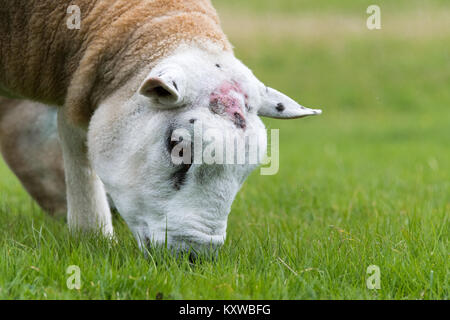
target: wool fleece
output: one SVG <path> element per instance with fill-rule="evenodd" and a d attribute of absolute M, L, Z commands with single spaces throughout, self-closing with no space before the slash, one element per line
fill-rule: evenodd
<path fill-rule="evenodd" d="M 206 41 L 213 42 L 227 51 L 232 51 L 231 46 L 221 29 L 219 19 L 215 10 L 209 0 L 117 0 L 113 1 L 91 0 L 61 0 L 57 2 L 48 0 L 0 0 L 0 95 L 34 100 L 50 105 L 61 106 L 65 103 L 69 106 L 68 115 L 76 124 L 87 124 L 98 103 L 137 74 L 145 76 L 158 60 L 168 55 L 182 43 L 195 43 L 200 46 Z M 66 9 L 72 5 L 79 6 L 81 14 L 81 29 L 71 29 L 67 28 L 67 21 L 70 17 Z"/>

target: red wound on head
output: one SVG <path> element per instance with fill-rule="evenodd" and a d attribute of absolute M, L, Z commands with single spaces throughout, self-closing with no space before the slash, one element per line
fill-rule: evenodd
<path fill-rule="evenodd" d="M 248 97 L 243 91 L 239 84 L 235 82 L 230 82 L 226 81 L 216 90 L 211 94 L 210 99 L 210 104 L 213 111 L 219 114 L 225 114 L 234 122 L 237 127 L 244 129 L 246 128 L 245 116 L 244 115 L 242 103 L 238 96 L 243 95 L 246 103 Z"/>

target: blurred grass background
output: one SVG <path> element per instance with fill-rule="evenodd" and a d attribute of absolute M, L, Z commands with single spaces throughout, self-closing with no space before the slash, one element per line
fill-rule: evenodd
<path fill-rule="evenodd" d="M 219 10 L 223 8 L 231 9 L 238 12 L 245 10 L 250 10 L 259 14 L 270 14 L 275 12 L 288 13 L 300 13 L 304 12 L 319 13 L 326 11 L 334 13 L 341 13 L 343 12 L 359 14 L 365 11 L 369 6 L 374 4 L 380 6 L 386 11 L 391 11 L 395 10 L 402 11 L 407 11 L 413 9 L 420 9 L 432 7 L 441 8 L 448 5 L 447 0 L 398 0 L 394 1 L 388 0 L 379 0 L 375 1 L 367 0 L 342 0 L 338 1 L 326 0 L 282 0 L 278 1 L 270 0 L 212 0 L 213 4 L 216 5 Z"/>
<path fill-rule="evenodd" d="M 324 109 L 323 116 L 292 121 L 264 120 L 269 128 L 280 129 L 280 173 L 275 176 L 260 176 L 258 171 L 252 175 L 237 198 L 230 216 L 227 241 L 217 260 L 196 265 L 181 264 L 166 256 L 146 259 L 140 254 L 121 220 L 116 221 L 121 246 L 112 248 L 107 244 L 93 240 L 76 241 L 69 236 L 63 223 L 54 221 L 37 209 L 4 165 L 0 165 L 0 298 L 143 298 L 278 299 L 448 299 L 449 289 L 448 247 L 450 200 L 450 1 L 399 1 L 263 0 L 215 0 L 225 30 L 235 47 L 236 55 L 268 85 L 286 93 L 304 105 Z M 78 264 L 83 271 L 83 289 L 70 292 L 65 286 L 65 267 Z M 370 31 L 366 28 L 366 9 L 371 3 L 381 6 L 382 30 Z M 365 285 L 368 265 L 378 265 L 381 270 L 381 290 L 368 290 Z"/>

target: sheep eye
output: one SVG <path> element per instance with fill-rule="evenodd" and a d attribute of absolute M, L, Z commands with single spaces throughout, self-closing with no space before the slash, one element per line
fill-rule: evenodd
<path fill-rule="evenodd" d="M 171 175 L 171 180 L 173 181 L 173 185 L 176 190 L 180 190 L 186 180 L 188 171 L 191 167 L 193 160 L 193 156 L 192 143 L 191 145 L 191 159 L 190 163 L 183 163 L 176 166 L 175 171 Z M 183 142 L 183 138 L 181 137 L 177 140 L 172 140 L 173 129 L 168 136 L 167 141 L 167 147 L 168 151 L 172 156 L 173 149 L 178 145 Z M 184 148 L 181 148 L 180 153 L 175 156 L 182 158 L 184 157 Z"/>
<path fill-rule="evenodd" d="M 182 136 L 178 141 L 176 140 L 172 140 L 172 135 L 169 135 L 167 143 L 167 150 L 171 153 L 175 147 L 176 146 L 183 141 Z"/>

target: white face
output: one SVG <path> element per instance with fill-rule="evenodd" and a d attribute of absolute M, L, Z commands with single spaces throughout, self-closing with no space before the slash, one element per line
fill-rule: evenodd
<path fill-rule="evenodd" d="M 98 108 L 91 121 L 88 137 L 89 155 L 94 168 L 121 214 L 141 245 L 166 245 L 177 250 L 193 249 L 202 251 L 221 246 L 225 240 L 228 215 L 235 196 L 246 178 L 257 165 L 247 159 L 244 164 L 226 163 L 174 163 L 173 150 L 183 144 L 191 146 L 191 156 L 198 152 L 203 153 L 211 142 L 204 133 L 212 129 L 238 141 L 256 141 L 259 158 L 265 153 L 267 142 L 263 124 L 259 115 L 281 118 L 295 118 L 319 113 L 319 111 L 304 108 L 275 90 L 266 87 L 254 77 L 251 71 L 247 68 L 230 53 L 217 50 L 188 49 L 184 48 L 158 64 L 130 99 L 111 98 Z M 171 141 L 180 129 L 193 136 L 203 133 L 201 147 L 185 140 L 179 145 Z M 225 147 L 224 153 L 230 151 Z"/>

